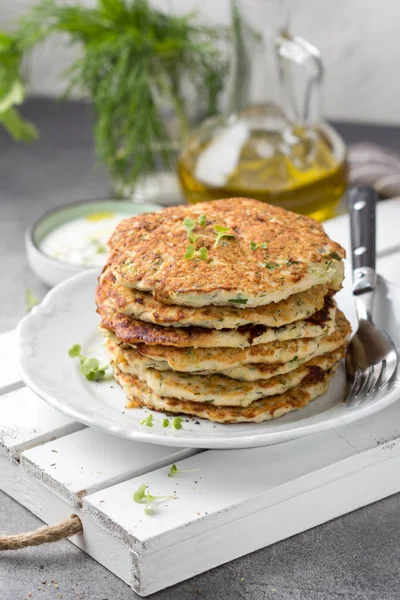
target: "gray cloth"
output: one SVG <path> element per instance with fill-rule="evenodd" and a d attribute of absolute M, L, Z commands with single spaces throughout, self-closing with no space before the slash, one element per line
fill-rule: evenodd
<path fill-rule="evenodd" d="M 351 184 L 372 186 L 381 198 L 391 198 L 396 196 L 400 196 L 400 155 L 376 144 L 365 142 L 353 144 L 348 147 L 349 177 Z"/>

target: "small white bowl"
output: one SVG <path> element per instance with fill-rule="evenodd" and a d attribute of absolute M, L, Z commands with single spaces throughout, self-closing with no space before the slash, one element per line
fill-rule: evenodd
<path fill-rule="evenodd" d="M 162 207 L 156 204 L 149 203 L 143 204 L 135 204 L 129 201 L 111 200 L 88 200 L 75 202 L 47 212 L 29 227 L 25 235 L 25 243 L 27 259 L 31 269 L 42 282 L 51 287 L 76 274 L 97 267 L 74 264 L 47 255 L 40 248 L 40 244 L 47 235 L 58 227 L 72 220 L 101 212 L 124 213 L 127 217 L 142 213 L 159 211 Z"/>

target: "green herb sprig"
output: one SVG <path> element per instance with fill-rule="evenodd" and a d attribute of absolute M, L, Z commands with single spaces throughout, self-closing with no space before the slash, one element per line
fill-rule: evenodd
<path fill-rule="evenodd" d="M 180 417 L 175 417 L 172 422 L 172 426 L 173 428 L 178 430 L 182 429 L 182 420 L 184 420 Z"/>
<path fill-rule="evenodd" d="M 170 467 L 170 469 L 168 475 L 168 477 L 173 477 L 174 475 L 182 473 L 195 472 L 199 471 L 199 469 L 188 469 L 184 470 L 178 469 L 175 463 Z"/>
<path fill-rule="evenodd" d="M 214 229 L 217 234 L 217 236 L 214 244 L 214 248 L 216 248 L 224 237 L 229 238 L 234 238 L 236 234 L 230 233 L 232 231 L 230 227 L 225 227 L 218 225 L 214 225 Z"/>
<path fill-rule="evenodd" d="M 199 258 L 199 259 L 204 261 L 208 261 L 208 251 L 206 247 L 202 247 L 197 251 L 196 252 L 195 247 L 193 244 L 189 244 L 186 248 L 186 251 L 184 255 L 184 259 L 187 260 L 191 260 L 194 258 Z"/>
<path fill-rule="evenodd" d="M 261 243 L 257 243 L 252 241 L 250 243 L 250 248 L 253 252 L 254 251 L 258 248 L 265 249 L 268 247 L 266 242 Z"/>
<path fill-rule="evenodd" d="M 141 484 L 138 489 L 134 492 L 133 497 L 134 502 L 141 504 L 145 504 L 144 513 L 150 516 L 154 511 L 156 504 L 162 500 L 173 499 L 177 498 L 173 495 L 168 496 L 158 495 L 160 496 L 151 495 L 146 484 Z"/>
<path fill-rule="evenodd" d="M 75 344 L 70 348 L 68 352 L 69 356 L 73 358 L 77 356 L 80 360 L 80 373 L 90 381 L 99 381 L 104 379 L 107 370 L 109 365 L 100 365 L 98 359 L 94 358 L 86 357 L 81 354 L 81 347 L 79 344 Z"/>
<path fill-rule="evenodd" d="M 194 220 L 188 217 L 186 217 L 183 222 L 183 224 L 186 230 L 188 239 L 191 243 L 195 243 L 199 236 L 195 234 L 194 233 L 193 231 L 195 224 Z"/>
<path fill-rule="evenodd" d="M 185 228 L 187 233 L 187 237 L 190 243 L 187 245 L 186 250 L 184 257 L 185 260 L 191 260 L 194 258 L 198 258 L 204 261 L 208 261 L 208 252 L 207 248 L 203 246 L 198 250 L 196 250 L 196 241 L 203 235 L 196 235 L 193 230 L 196 224 L 194 220 L 189 217 L 186 217 L 183 222 Z M 206 215 L 201 215 L 198 220 L 198 224 L 203 228 L 206 224 Z"/>
<path fill-rule="evenodd" d="M 162 419 L 162 427 L 164 428 L 171 427 L 178 430 L 182 429 L 182 421 L 183 421 L 182 417 L 176 417 L 171 421 L 167 418 Z M 153 414 L 150 413 L 147 417 L 143 418 L 140 422 L 140 425 L 144 425 L 149 427 L 153 427 L 154 421 Z"/>
<path fill-rule="evenodd" d="M 145 425 L 149 427 L 153 427 L 153 416 L 154 415 L 150 414 L 148 416 L 140 421 L 140 425 Z"/>

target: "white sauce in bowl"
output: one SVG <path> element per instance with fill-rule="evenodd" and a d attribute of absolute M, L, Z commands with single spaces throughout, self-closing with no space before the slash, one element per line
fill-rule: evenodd
<path fill-rule="evenodd" d="M 130 216 L 122 213 L 99 213 L 101 212 L 72 220 L 56 228 L 47 235 L 40 244 L 40 250 L 48 256 L 68 263 L 85 267 L 104 266 L 108 252 L 106 244 L 116 226 L 120 221 Z"/>

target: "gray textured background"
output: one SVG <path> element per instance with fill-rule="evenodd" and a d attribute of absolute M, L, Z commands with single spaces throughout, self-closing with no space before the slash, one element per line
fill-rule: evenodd
<path fill-rule="evenodd" d="M 218 568 L 153 596 L 153 600 L 190 600 L 198 598 L 206 600 L 400 600 L 400 494 Z M 24 253 L 24 232 L 29 223 L 46 211 L 70 201 L 108 196 L 109 184 L 103 169 L 95 167 L 90 125 L 91 115 L 88 107 L 80 103 L 59 103 L 46 100 L 29 101 L 23 112 L 38 124 L 42 140 L 30 146 L 14 143 L 0 130 L 0 332 L 13 328 L 25 312 L 24 294 L 28 286 L 40 297 L 46 290 L 28 270 Z M 29 598 L 48 600 L 132 600 L 137 597 L 126 585 L 67 541 L 51 545 L 1 554 L 0 559 L 0 600 L 24 600 Z M 10 533 L 24 532 L 40 526 L 41 521 L 0 492 L 0 531 Z M 384 143 L 394 149 L 400 150 L 400 130 L 393 128 L 379 128 L 336 124 L 347 141 L 371 140 Z"/>

